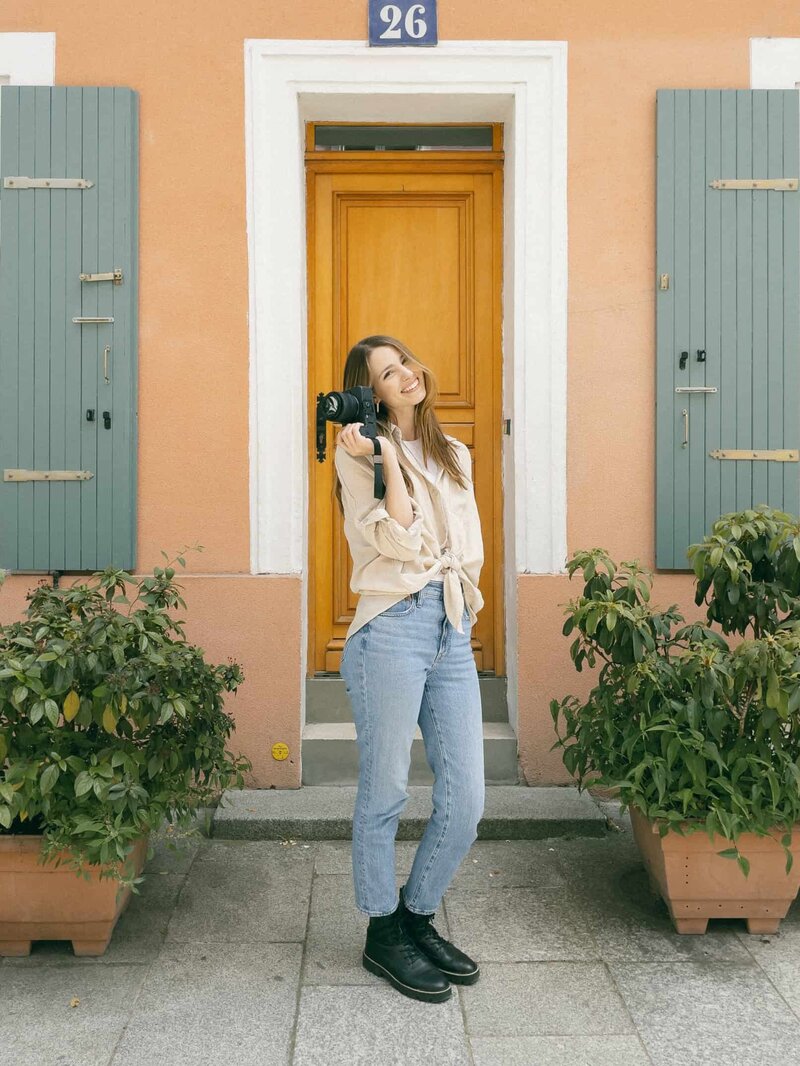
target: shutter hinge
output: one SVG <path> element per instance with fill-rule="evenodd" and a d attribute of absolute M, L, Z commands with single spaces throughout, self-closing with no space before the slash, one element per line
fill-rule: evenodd
<path fill-rule="evenodd" d="M 727 189 L 742 190 L 755 189 L 785 191 L 796 191 L 798 187 L 798 178 L 781 178 L 761 179 L 745 178 L 743 179 L 715 179 L 708 183 L 709 187 L 716 189 Z"/>
<path fill-rule="evenodd" d="M 32 178 L 25 176 L 12 176 L 3 178 L 3 184 L 5 188 L 23 189 L 38 188 L 78 189 L 91 188 L 95 184 L 91 180 L 80 178 Z"/>
<path fill-rule="evenodd" d="M 3 473 L 3 480 L 7 482 L 36 481 L 67 481 L 88 480 L 94 477 L 93 472 L 88 470 L 42 470 L 16 469 L 6 468 Z"/>

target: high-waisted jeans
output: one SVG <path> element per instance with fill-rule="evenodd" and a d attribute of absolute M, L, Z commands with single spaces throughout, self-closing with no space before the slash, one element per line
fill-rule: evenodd
<path fill-rule="evenodd" d="M 401 811 L 409 797 L 407 785 L 413 736 L 419 724 L 428 762 L 434 774 L 433 810 L 418 847 L 403 893 L 409 910 L 418 913 L 435 913 L 449 884 L 476 837 L 485 799 L 482 716 L 478 674 L 470 642 L 471 623 L 465 606 L 460 635 L 445 615 L 442 583 L 432 581 L 363 625 L 345 642 L 340 667 L 352 708 L 359 750 L 359 779 L 353 819 L 352 858 L 356 907 L 368 916 L 393 913 L 398 904 L 395 868 L 395 838 Z"/>

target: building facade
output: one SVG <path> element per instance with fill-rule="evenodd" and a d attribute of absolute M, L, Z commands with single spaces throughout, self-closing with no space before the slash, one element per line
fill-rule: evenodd
<path fill-rule="evenodd" d="M 699 619 L 686 548 L 706 535 L 719 514 L 761 503 L 799 512 L 798 449 L 800 22 L 784 3 L 726 4 L 724 25 L 715 6 L 477 4 L 462 0 L 439 6 L 437 44 L 370 45 L 366 0 L 267 9 L 252 3 L 163 7 L 145 0 L 133 10 L 39 3 L 7 11 L 0 37 L 0 497 L 0 623 L 21 615 L 28 590 L 43 580 L 70 583 L 110 564 L 142 575 L 191 544 L 182 572 L 186 633 L 215 661 L 238 660 L 247 680 L 227 705 L 237 722 L 233 746 L 253 760 L 252 788 L 355 780 L 358 753 L 337 662 L 354 605 L 339 514 L 331 497 L 334 424 L 324 426 L 325 456 L 318 451 L 317 396 L 339 388 L 346 350 L 364 334 L 385 332 L 402 338 L 437 375 L 441 423 L 470 447 L 486 551 L 480 586 L 486 603 L 472 634 L 484 699 L 487 781 L 558 785 L 569 780 L 553 744 L 550 699 L 589 690 L 591 675 L 575 673 L 562 629 L 565 606 L 583 587 L 564 567 L 574 550 L 602 546 L 617 561 L 636 559 L 654 572 L 654 599 Z M 429 775 L 419 738 L 412 759 L 412 783 Z"/>

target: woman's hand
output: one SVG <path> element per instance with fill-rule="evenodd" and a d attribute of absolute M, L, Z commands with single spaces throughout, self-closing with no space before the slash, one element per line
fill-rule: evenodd
<path fill-rule="evenodd" d="M 373 456 L 375 452 L 372 439 L 361 434 L 359 430 L 363 423 L 354 422 L 345 425 L 336 436 L 336 444 L 341 444 L 351 456 L 365 455 Z M 381 442 L 381 453 L 385 455 L 390 451 L 394 453 L 394 443 L 383 436 L 378 435 L 377 439 Z"/>

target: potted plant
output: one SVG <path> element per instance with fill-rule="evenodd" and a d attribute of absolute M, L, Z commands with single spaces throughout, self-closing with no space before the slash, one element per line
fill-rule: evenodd
<path fill-rule="evenodd" d="M 765 506 L 725 515 L 713 524 L 711 536 L 687 549 L 696 579 L 695 604 L 707 603 L 706 624 L 686 624 L 674 605 L 662 611 L 651 605 L 652 574 L 633 561 L 618 568 L 603 549 L 576 552 L 567 564 L 570 577 L 580 568 L 585 582 L 583 596 L 566 604 L 565 636 L 577 632 L 570 650 L 576 670 L 602 663 L 596 684 L 584 701 L 572 695 L 549 703 L 563 761 L 582 789 L 588 782 L 614 791 L 631 815 L 633 830 L 654 890 L 664 897 L 678 933 L 705 933 L 709 917 L 745 917 L 749 933 L 775 932 L 800 887 L 800 863 L 793 863 L 800 847 L 800 530 L 797 517 Z M 742 638 L 732 647 L 725 638 L 730 633 Z"/>
<path fill-rule="evenodd" d="M 28 955 L 32 939 L 71 939 L 76 956 L 103 954 L 119 915 L 143 879 L 142 868 L 153 853 L 148 836 L 164 822 L 190 825 L 200 805 L 212 806 L 227 786 L 242 787 L 250 762 L 225 750 L 235 722 L 223 709 L 223 692 L 235 691 L 244 679 L 239 665 L 209 666 L 202 649 L 186 641 L 181 621 L 170 616 L 169 609 L 185 605 L 168 564 L 137 581 L 125 571 L 108 568 L 71 587 L 39 586 L 29 594 L 25 618 L 0 627 L 0 955 Z M 126 593 L 130 582 L 137 593 L 131 600 Z"/>

